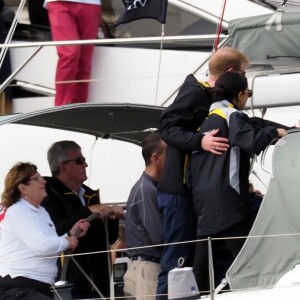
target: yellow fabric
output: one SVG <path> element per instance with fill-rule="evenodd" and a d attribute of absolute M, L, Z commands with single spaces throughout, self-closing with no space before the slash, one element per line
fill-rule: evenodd
<path fill-rule="evenodd" d="M 209 113 L 209 115 L 216 114 L 225 119 L 226 119 L 226 115 L 224 113 L 221 109 L 216 109 L 212 111 Z"/>
<path fill-rule="evenodd" d="M 209 87 L 209 84 L 205 81 L 198 81 L 201 87 L 202 89 L 202 87 L 207 88 Z"/>
<path fill-rule="evenodd" d="M 214 110 L 209 113 L 209 115 L 216 114 L 225 119 L 227 119 L 225 113 L 219 108 L 218 108 Z M 231 102 L 230 104 L 229 102 L 228 107 L 233 108 L 234 106 Z"/>
<path fill-rule="evenodd" d="M 183 180 L 184 185 L 186 182 L 186 176 L 187 168 L 189 160 L 189 155 L 185 155 L 184 169 Z"/>
<path fill-rule="evenodd" d="M 61 268 L 64 264 L 64 253 L 61 253 L 60 259 L 61 263 Z"/>

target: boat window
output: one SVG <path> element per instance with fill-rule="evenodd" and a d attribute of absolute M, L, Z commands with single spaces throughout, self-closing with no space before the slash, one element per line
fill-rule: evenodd
<path fill-rule="evenodd" d="M 102 0 L 103 18 L 108 30 L 110 36 L 118 38 L 148 37 L 161 36 L 161 25 L 157 20 L 149 19 L 145 19 L 137 20 L 133 22 L 119 25 L 118 27 L 114 27 L 113 25 L 120 15 L 124 10 L 123 2 L 119 0 Z M 200 17 L 192 14 L 169 4 L 167 11 L 167 19 L 164 31 L 166 36 L 185 35 L 214 34 L 216 30 L 217 25 L 200 18 Z"/>
<path fill-rule="evenodd" d="M 143 19 L 120 25 L 116 27 L 114 24 L 121 14 L 126 10 L 122 0 L 102 0 L 102 15 L 100 27 L 98 35 L 99 38 L 125 38 L 160 37 L 162 33 L 162 26 L 157 20 L 151 19 Z M 188 11 L 186 11 L 169 3 L 167 11 L 166 23 L 164 29 L 164 36 L 204 35 L 217 33 L 217 25 Z M 30 24 L 29 11 L 29 7 L 26 6 L 13 37 L 14 40 L 45 41 L 51 41 L 50 27 L 42 23 Z M 203 47 L 211 49 L 212 45 L 212 41 L 208 39 L 199 41 L 181 41 L 169 43 L 165 42 L 164 48 L 173 49 L 187 48 L 196 50 L 203 49 Z M 135 47 L 150 48 L 160 48 L 160 42 L 144 43 L 138 44 L 134 43 Z M 44 14 L 45 10 L 41 5 L 40 9 Z M 9 21 L 7 31 L 11 24 Z M 122 44 L 123 47 L 131 46 Z M 16 10 L 15 5 L 12 9 Z"/>
<path fill-rule="evenodd" d="M 278 5 L 282 5 L 283 1 L 284 0 L 249 0 L 251 1 L 261 5 L 269 8 L 276 9 L 280 6 Z M 285 5 L 284 6 L 284 11 L 287 12 L 299 12 L 300 10 L 300 4 L 299 0 L 296 0 L 292 1 L 286 1 Z"/>

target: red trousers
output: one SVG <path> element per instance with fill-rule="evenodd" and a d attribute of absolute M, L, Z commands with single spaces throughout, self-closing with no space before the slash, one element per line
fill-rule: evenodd
<path fill-rule="evenodd" d="M 75 45 L 57 46 L 58 60 L 56 72 L 56 89 L 55 106 L 63 105 L 73 103 L 82 103 L 87 101 L 89 84 L 94 46 L 95 45 Z M 55 41 L 81 40 L 92 39 L 96 39 L 102 10 L 100 5 L 87 4 L 64 1 L 58 1 L 56 2 L 49 2 L 47 5 L 51 29 L 52 39 Z"/>

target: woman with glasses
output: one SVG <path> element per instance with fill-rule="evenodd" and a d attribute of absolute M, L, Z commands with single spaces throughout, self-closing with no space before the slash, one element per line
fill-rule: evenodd
<path fill-rule="evenodd" d="M 247 237 L 252 225 L 247 221 L 249 188 L 250 157 L 257 155 L 267 147 L 273 139 L 287 135 L 286 129 L 269 126 L 262 128 L 256 127 L 246 114 L 242 113 L 248 99 L 253 94 L 248 88 L 247 78 L 239 72 L 233 71 L 225 73 L 219 77 L 211 91 L 213 102 L 210 108 L 209 116 L 201 125 L 200 132 L 206 134 L 214 129 L 219 128 L 218 136 L 229 138 L 230 149 L 222 155 L 216 155 L 206 151 L 194 151 L 191 157 L 190 166 L 191 183 L 197 220 L 197 239 L 240 237 Z M 206 242 L 198 242 L 196 246 L 196 253 L 193 266 L 196 279 L 200 289 L 207 285 L 208 255 Z M 245 239 L 225 239 L 226 244 L 233 258 L 237 256 Z M 216 151 L 218 151 L 218 147 L 214 147 Z"/>
<path fill-rule="evenodd" d="M 74 250 L 78 244 L 78 240 L 75 236 L 80 228 L 80 237 L 85 235 L 89 226 L 88 222 L 81 220 L 73 226 L 68 235 L 58 237 L 55 227 L 46 210 L 40 205 L 42 201 L 47 195 L 45 188 L 46 180 L 37 172 L 37 168 L 34 164 L 28 163 L 16 163 L 9 171 L 5 179 L 4 186 L 4 191 L 2 195 L 2 204 L 7 210 L 1 225 L 0 254 L 0 299 L 45 300 L 54 298 L 49 288 L 56 278 L 57 273 L 56 256 L 67 249 Z"/>

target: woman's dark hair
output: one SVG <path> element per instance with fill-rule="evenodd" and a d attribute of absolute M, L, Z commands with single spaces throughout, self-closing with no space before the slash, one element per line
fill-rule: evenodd
<path fill-rule="evenodd" d="M 34 164 L 27 162 L 19 162 L 14 165 L 9 171 L 5 178 L 4 185 L 4 190 L 2 194 L 2 199 L 1 203 L 4 207 L 8 208 L 19 200 L 21 196 L 18 186 L 20 183 L 27 184 L 32 176 L 36 174 L 38 168 Z"/>
<path fill-rule="evenodd" d="M 215 83 L 215 87 L 211 89 L 212 93 L 212 98 L 214 102 L 217 101 L 226 100 L 231 101 L 236 98 L 238 97 L 239 92 L 247 90 L 248 86 L 247 78 L 243 75 L 238 72 L 230 71 L 224 73 L 219 77 Z"/>

